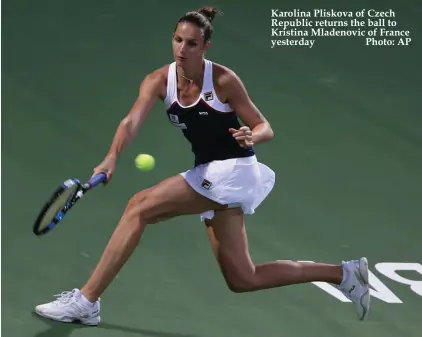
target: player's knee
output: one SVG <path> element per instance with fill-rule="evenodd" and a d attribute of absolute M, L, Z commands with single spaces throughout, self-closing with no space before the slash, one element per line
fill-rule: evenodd
<path fill-rule="evenodd" d="M 244 273 L 246 274 L 241 274 L 233 275 L 235 274 L 227 275 L 226 276 L 226 282 L 228 287 L 232 292 L 237 293 L 241 293 L 250 292 L 256 290 L 259 286 L 257 283 L 257 281 L 254 273 Z"/>
<path fill-rule="evenodd" d="M 231 281 L 231 280 L 227 282 L 227 285 L 230 290 L 235 293 L 241 293 L 250 292 L 256 289 L 256 287 L 254 283 L 249 280 L 239 280 Z"/>
<path fill-rule="evenodd" d="M 159 203 L 151 188 L 137 193 L 128 201 L 125 213 L 127 217 L 140 222 L 145 225 L 147 224 L 154 223 L 156 219 L 157 207 Z"/>
<path fill-rule="evenodd" d="M 125 212 L 125 216 L 132 219 L 139 218 L 145 220 L 144 217 L 145 211 L 145 202 L 148 198 L 147 193 L 144 192 L 146 191 L 141 191 L 132 196 L 129 200 L 126 207 Z"/>

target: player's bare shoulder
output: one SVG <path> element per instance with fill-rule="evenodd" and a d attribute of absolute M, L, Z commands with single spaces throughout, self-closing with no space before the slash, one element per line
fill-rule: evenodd
<path fill-rule="evenodd" d="M 214 87 L 219 98 L 225 104 L 228 100 L 228 93 L 230 88 L 233 84 L 238 82 L 238 77 L 233 70 L 226 66 L 213 62 L 213 79 Z"/>
<path fill-rule="evenodd" d="M 160 99 L 162 99 L 166 96 L 167 80 L 167 76 L 169 65 L 170 64 L 167 64 L 163 66 L 154 70 L 145 76 L 141 84 L 141 90 L 143 86 L 144 87 L 152 88 L 155 93 L 158 89 L 158 91 Z"/>

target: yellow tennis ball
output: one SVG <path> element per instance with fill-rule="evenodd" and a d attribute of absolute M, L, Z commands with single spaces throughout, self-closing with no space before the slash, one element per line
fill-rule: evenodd
<path fill-rule="evenodd" d="M 155 160 L 153 156 L 146 154 L 140 154 L 136 157 L 135 162 L 135 164 L 137 168 L 143 171 L 149 171 L 153 169 L 155 165 Z"/>

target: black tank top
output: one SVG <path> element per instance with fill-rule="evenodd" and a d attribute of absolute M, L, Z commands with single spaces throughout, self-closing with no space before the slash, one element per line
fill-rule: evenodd
<path fill-rule="evenodd" d="M 239 129 L 241 125 L 234 110 L 227 104 L 222 103 L 218 98 L 214 89 L 212 70 L 213 66 L 211 61 L 205 59 L 205 67 L 203 85 L 201 93 L 196 102 L 188 106 L 184 106 L 179 103 L 177 95 L 177 87 L 176 64 L 172 63 L 169 67 L 167 85 L 167 95 L 164 101 L 167 109 L 167 114 L 170 121 L 173 125 L 181 129 L 186 139 L 190 142 L 195 158 L 194 164 L 195 166 L 217 160 L 221 160 L 253 156 L 255 154 L 252 148 L 247 149 L 240 147 L 229 131 L 230 128 Z"/>

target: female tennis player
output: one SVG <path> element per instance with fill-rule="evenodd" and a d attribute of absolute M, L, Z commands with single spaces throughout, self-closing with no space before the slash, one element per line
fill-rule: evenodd
<path fill-rule="evenodd" d="M 234 292 L 248 292 L 314 281 L 325 281 L 337 286 L 355 305 L 359 319 L 363 319 L 368 312 L 370 301 L 368 278 L 368 264 L 365 257 L 336 265 L 278 260 L 256 265 L 249 255 L 244 215 L 252 214 L 272 190 L 275 182 L 275 173 L 257 160 L 253 146 L 271 140 L 274 134 L 271 126 L 251 100 L 242 82 L 234 72 L 226 67 L 212 62 L 204 57 L 205 52 L 210 48 L 213 31 L 212 22 L 217 12 L 216 8 L 204 8 L 185 14 L 177 22 L 172 39 L 174 62 L 157 69 L 145 77 L 140 86 L 139 96 L 129 112 L 119 125 L 108 153 L 102 163 L 94 169 L 94 174 L 106 171 L 109 182 L 115 170 L 118 156 L 135 136 L 157 100 L 162 100 L 165 105 L 169 120 L 175 126 L 180 129 L 191 145 L 195 158 L 195 166 L 182 174 L 177 174 L 146 190 L 141 191 L 131 198 L 95 270 L 87 282 L 79 289 L 61 293 L 55 301 L 37 306 L 34 311 L 45 317 L 64 322 L 78 321 L 87 325 L 97 325 L 100 321 L 100 305 L 99 298 L 117 275 L 136 247 L 146 226 L 178 216 L 190 214 L 199 214 L 206 225 L 211 245 L 229 289 Z"/>

